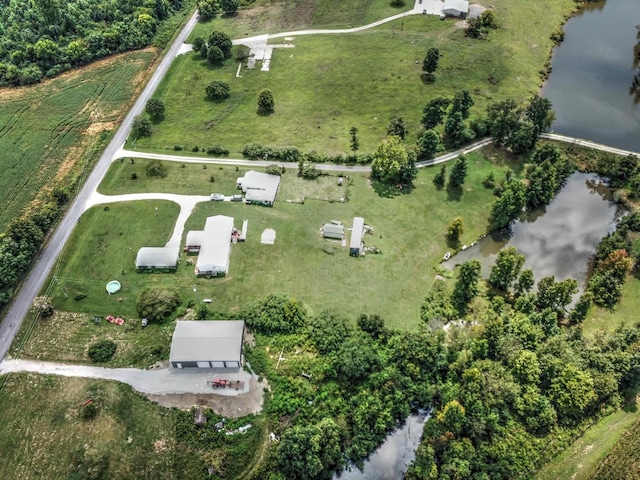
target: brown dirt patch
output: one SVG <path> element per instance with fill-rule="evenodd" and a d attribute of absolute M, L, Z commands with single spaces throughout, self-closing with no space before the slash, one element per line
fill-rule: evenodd
<path fill-rule="evenodd" d="M 162 406 L 170 408 L 176 408 L 187 410 L 194 406 L 205 406 L 210 408 L 216 413 L 228 418 L 237 418 L 261 411 L 263 403 L 263 398 L 265 383 L 258 383 L 256 379 L 252 377 L 249 384 L 249 392 L 234 396 L 227 396 L 216 394 L 182 394 L 146 395 L 148 399 Z"/>
<path fill-rule="evenodd" d="M 37 84 L 19 87 L 8 87 L 0 88 L 0 97 L 3 102 L 19 99 L 24 95 L 29 94 L 32 90 L 48 86 L 57 81 L 69 81 L 74 80 L 88 72 L 107 67 L 112 63 L 120 62 L 130 56 L 139 52 L 153 52 L 158 54 L 160 50 L 155 47 L 147 47 L 147 48 L 136 51 L 117 54 L 95 61 L 87 65 L 71 70 L 51 79 L 47 79 Z M 133 78 L 138 81 L 146 75 L 146 71 Z M 155 60 L 151 65 L 155 66 Z"/>

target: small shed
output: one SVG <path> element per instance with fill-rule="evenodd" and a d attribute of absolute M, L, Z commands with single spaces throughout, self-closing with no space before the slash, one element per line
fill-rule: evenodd
<path fill-rule="evenodd" d="M 176 271 L 177 267 L 179 255 L 179 247 L 141 247 L 138 252 L 135 263 L 137 272 L 151 271 L 170 272 Z"/>
<path fill-rule="evenodd" d="M 344 225 L 337 225 L 333 223 L 323 224 L 322 233 L 324 238 L 338 239 L 342 239 L 344 236 Z"/>
<path fill-rule="evenodd" d="M 264 244 L 273 244 L 275 243 L 276 235 L 276 231 L 272 229 L 268 228 L 263 231 L 263 232 L 261 236 L 261 243 Z"/>
<path fill-rule="evenodd" d="M 350 252 L 349 252 L 351 256 L 359 256 L 363 253 L 364 247 L 363 236 L 364 238 L 364 219 L 361 217 L 355 217 L 353 221 L 353 225 L 351 235 L 350 248 Z"/>
<path fill-rule="evenodd" d="M 469 10 L 469 2 L 466 0 L 444 0 L 443 13 L 448 16 L 459 17 L 465 19 Z"/>
<path fill-rule="evenodd" d="M 177 321 L 172 339 L 170 357 L 170 365 L 175 368 L 214 368 L 237 369 L 242 365 L 242 352 L 244 329 L 244 321 L 235 321 L 226 320 L 222 321 Z"/>

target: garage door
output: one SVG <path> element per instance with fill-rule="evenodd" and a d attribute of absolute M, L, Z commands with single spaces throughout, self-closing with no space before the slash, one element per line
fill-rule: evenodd
<path fill-rule="evenodd" d="M 225 367 L 228 368 L 239 368 L 239 362 L 238 362 L 229 361 L 225 362 Z"/>
<path fill-rule="evenodd" d="M 200 368 L 210 368 L 210 363 L 207 361 L 198 361 L 197 363 L 197 367 Z"/>
<path fill-rule="evenodd" d="M 213 368 L 224 368 L 225 366 L 224 362 L 222 361 L 214 361 L 212 362 L 211 363 Z"/>

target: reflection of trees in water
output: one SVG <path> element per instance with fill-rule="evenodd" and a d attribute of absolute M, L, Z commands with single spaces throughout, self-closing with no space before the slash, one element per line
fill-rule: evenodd
<path fill-rule="evenodd" d="M 600 195 L 603 199 L 608 200 L 612 200 L 612 190 L 601 178 L 598 177 L 594 178 L 587 178 L 586 185 L 591 195 L 592 194 L 596 194 Z"/>
<path fill-rule="evenodd" d="M 635 104 L 640 103 L 640 25 L 637 26 L 638 31 L 637 35 L 638 41 L 634 48 L 634 54 L 633 67 L 635 71 L 629 93 L 633 98 Z"/>

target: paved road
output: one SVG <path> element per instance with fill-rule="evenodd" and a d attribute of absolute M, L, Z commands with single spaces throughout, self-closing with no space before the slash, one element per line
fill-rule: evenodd
<path fill-rule="evenodd" d="M 147 102 L 166 73 L 180 48 L 197 23 L 197 15 L 194 13 L 167 52 L 146 86 L 120 126 L 65 215 L 36 260 L 27 279 L 25 280 L 0 326 L 0 359 L 4 358 L 30 307 L 32 300 L 39 292 L 47 278 L 81 214 L 87 201 L 96 189 L 107 170 L 115 154 L 121 147 L 129 134 L 134 117 L 142 113 Z"/>

